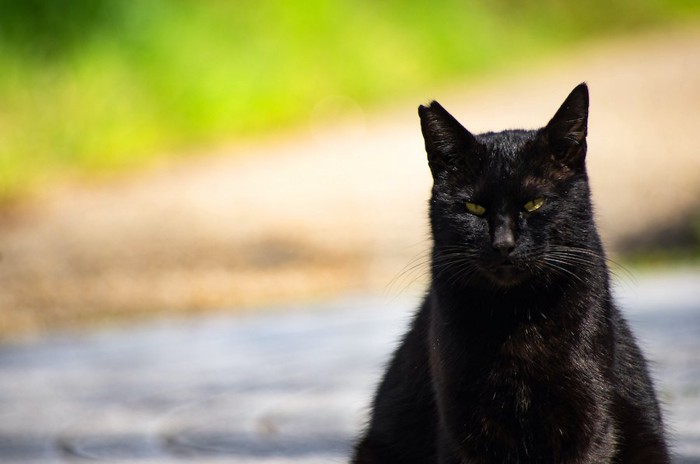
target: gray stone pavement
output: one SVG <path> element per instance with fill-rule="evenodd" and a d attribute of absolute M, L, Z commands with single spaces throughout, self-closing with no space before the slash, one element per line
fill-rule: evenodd
<path fill-rule="evenodd" d="M 382 372 L 382 366 L 404 329 L 419 296 L 399 296 L 350 298 L 327 304 L 277 309 L 255 316 L 236 317 L 222 316 L 164 322 L 82 335 L 62 334 L 31 342 L 0 345 L 0 463 L 63 463 L 89 460 L 148 463 L 345 463 L 352 440 L 364 423 L 371 393 Z M 680 464 L 700 463 L 700 269 L 671 274 L 625 278 L 617 283 L 618 300 L 632 323 L 653 365 Z"/>

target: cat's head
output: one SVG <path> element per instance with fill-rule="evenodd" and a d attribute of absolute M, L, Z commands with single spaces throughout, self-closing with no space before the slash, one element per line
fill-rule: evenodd
<path fill-rule="evenodd" d="M 434 242 L 433 265 L 434 278 L 445 279 L 456 284 L 487 282 L 497 287 L 511 287 L 528 282 L 571 278 L 593 254 L 602 255 L 593 220 L 585 163 L 589 91 L 584 83 L 573 90 L 548 124 L 539 130 L 510 130 L 473 135 L 436 102 L 418 108 L 430 168 L 434 179 L 430 213 Z"/>

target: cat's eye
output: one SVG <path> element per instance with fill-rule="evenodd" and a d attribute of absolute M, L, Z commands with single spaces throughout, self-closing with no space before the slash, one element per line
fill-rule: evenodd
<path fill-rule="evenodd" d="M 545 198 L 539 197 L 527 202 L 523 205 L 523 209 L 528 212 L 533 212 L 541 208 L 544 203 L 544 199 Z"/>
<path fill-rule="evenodd" d="M 474 215 L 478 216 L 482 216 L 485 214 L 486 210 L 484 207 L 478 204 L 471 202 L 466 202 L 466 207 L 468 212 Z"/>

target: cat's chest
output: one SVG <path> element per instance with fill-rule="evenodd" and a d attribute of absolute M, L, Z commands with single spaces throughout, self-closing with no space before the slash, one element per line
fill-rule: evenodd
<path fill-rule="evenodd" d="M 541 309 L 519 305 L 520 313 L 513 317 L 514 311 L 494 312 L 483 310 L 472 302 L 470 314 L 483 314 L 489 317 L 467 317 L 460 319 L 445 317 L 438 311 L 434 312 L 430 334 L 433 345 L 432 362 L 438 381 L 471 397 L 471 401 L 479 400 L 487 403 L 500 402 L 499 409 L 511 407 L 521 410 L 534 401 L 540 401 L 547 396 L 558 397 L 560 392 L 584 390 L 597 369 L 592 356 L 586 354 L 585 335 L 566 319 L 550 317 L 554 313 L 563 313 L 554 306 L 549 306 L 548 317 Z"/>
<path fill-rule="evenodd" d="M 525 392 L 530 391 L 534 392 L 538 389 L 550 391 L 563 384 L 570 388 L 573 380 L 583 380 L 580 363 L 576 362 L 578 346 L 575 335 L 547 324 L 524 324 L 511 332 L 501 340 L 492 345 L 492 353 L 480 361 L 478 352 L 471 362 L 482 362 L 485 375 L 484 381 L 488 387 L 516 387 Z M 464 367 L 470 369 L 469 365 Z"/>
<path fill-rule="evenodd" d="M 541 420 L 543 403 L 556 408 L 566 402 L 561 393 L 567 389 L 571 389 L 572 385 L 563 386 L 562 382 L 570 383 L 568 379 L 574 377 L 570 367 L 553 346 L 547 343 L 536 330 L 531 332 L 529 337 L 519 334 L 505 341 L 484 368 L 484 376 L 474 378 L 473 388 L 480 407 L 496 416 L 518 416 L 521 420 L 527 417 L 532 417 Z"/>
<path fill-rule="evenodd" d="M 585 398 L 595 366 L 579 362 L 573 335 L 546 324 L 523 324 L 508 332 L 490 336 L 481 334 L 452 339 L 452 346 L 443 350 L 440 362 L 444 368 L 440 374 L 445 384 L 452 386 L 453 392 L 475 406 L 507 415 L 532 413 L 536 416 L 542 416 L 547 407 L 558 408 L 571 403 L 570 397 Z"/>
<path fill-rule="evenodd" d="M 485 357 L 484 352 L 463 358 L 464 364 L 451 373 L 452 378 L 466 379 L 451 392 L 452 404 L 459 405 L 461 423 L 481 438 L 475 441 L 503 447 L 518 446 L 525 436 L 528 443 L 550 443 L 545 447 L 561 448 L 582 433 L 581 425 L 587 423 L 596 407 L 596 386 L 591 383 L 592 376 L 580 369 L 580 365 L 571 361 L 572 356 L 567 345 L 556 339 L 557 335 L 534 327 L 524 327 L 493 347 L 495 351 Z"/>
<path fill-rule="evenodd" d="M 562 336 L 544 325 L 524 324 L 512 330 L 494 345 L 496 364 L 507 369 L 521 367 L 525 369 L 536 369 L 554 358 L 560 357 L 568 348 Z"/>
<path fill-rule="evenodd" d="M 469 357 L 463 368 L 476 374 L 472 378 L 474 389 L 480 392 L 475 396 L 488 406 L 505 411 L 511 409 L 521 413 L 527 412 L 534 403 L 554 400 L 564 383 L 568 389 L 572 387 L 570 380 L 576 377 L 574 366 L 570 364 L 568 352 L 569 348 L 554 335 L 535 326 L 524 326 L 510 334 L 501 342 L 493 345 L 493 352 L 484 358 L 474 359 Z"/>

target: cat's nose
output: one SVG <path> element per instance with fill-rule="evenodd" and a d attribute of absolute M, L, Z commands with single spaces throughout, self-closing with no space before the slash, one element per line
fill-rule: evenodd
<path fill-rule="evenodd" d="M 515 239 L 513 231 L 509 228 L 505 227 L 499 227 L 494 235 L 492 243 L 492 247 L 503 257 L 507 257 L 511 253 L 515 247 Z"/>
<path fill-rule="evenodd" d="M 501 256 L 505 257 L 509 256 L 515 247 L 514 241 L 501 241 L 493 243 L 493 248 L 500 253 Z"/>

